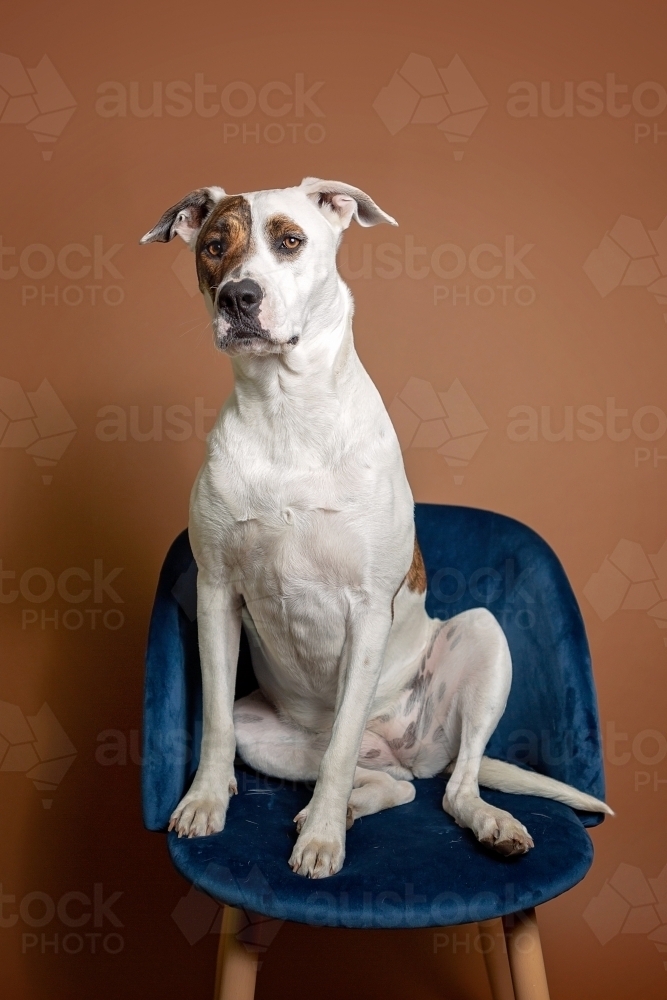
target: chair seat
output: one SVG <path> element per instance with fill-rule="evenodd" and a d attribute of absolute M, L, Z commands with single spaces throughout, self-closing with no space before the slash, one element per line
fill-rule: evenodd
<path fill-rule="evenodd" d="M 287 863 L 296 837 L 293 817 L 309 800 L 312 791 L 304 784 L 280 782 L 239 767 L 237 774 L 239 793 L 230 803 L 226 826 L 222 833 L 203 838 L 179 839 L 173 833 L 168 836 L 169 851 L 176 867 L 187 880 L 222 902 L 274 918 L 319 925 L 355 928 L 405 928 L 452 925 L 488 919 L 533 907 L 567 890 L 582 879 L 592 863 L 593 850 L 590 838 L 574 811 L 562 804 L 538 797 L 513 795 L 482 789 L 484 799 L 508 811 L 528 827 L 536 847 L 526 855 L 507 859 L 478 844 L 470 831 L 459 828 L 441 807 L 446 777 L 417 780 L 415 801 L 356 821 L 347 835 L 346 860 L 341 872 L 324 880 L 311 880 L 292 873 Z"/>

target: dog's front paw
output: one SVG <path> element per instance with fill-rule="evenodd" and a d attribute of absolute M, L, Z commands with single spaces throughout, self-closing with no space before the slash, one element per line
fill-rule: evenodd
<path fill-rule="evenodd" d="M 306 808 L 294 818 L 300 832 L 289 861 L 290 868 L 298 874 L 312 878 L 325 878 L 335 874 L 342 868 L 345 855 L 345 838 L 344 831 L 340 831 L 331 823 L 317 824 L 308 822 L 308 809 Z"/>
<path fill-rule="evenodd" d="M 221 791 L 210 783 L 198 785 L 194 784 L 175 809 L 170 818 L 168 830 L 177 832 L 178 837 L 198 837 L 214 834 L 223 830 L 230 796 L 237 793 L 236 781 L 232 778 L 228 784 L 228 788 Z"/>
<path fill-rule="evenodd" d="M 494 815 L 487 815 L 480 819 L 479 824 L 474 827 L 474 831 L 479 841 L 505 856 L 510 856 L 524 854 L 534 847 L 534 842 L 525 826 L 508 813 L 501 810 L 496 810 Z"/>

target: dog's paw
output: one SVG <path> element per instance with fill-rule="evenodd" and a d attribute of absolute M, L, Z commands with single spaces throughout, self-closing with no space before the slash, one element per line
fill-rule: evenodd
<path fill-rule="evenodd" d="M 325 823 L 318 829 L 315 824 L 307 824 L 308 816 L 308 806 L 294 818 L 299 835 L 288 863 L 295 873 L 312 878 L 325 878 L 335 874 L 342 868 L 345 855 L 345 834 L 337 831 L 331 823 Z"/>
<path fill-rule="evenodd" d="M 232 779 L 226 792 L 214 791 L 210 785 L 198 788 L 192 787 L 180 802 L 170 817 L 168 830 L 176 832 L 179 838 L 186 837 L 191 838 L 205 836 L 220 832 L 224 827 L 230 796 L 237 791 L 236 782 Z"/>
<path fill-rule="evenodd" d="M 293 821 L 296 825 L 297 833 L 300 833 L 303 826 L 308 816 L 308 807 L 304 807 L 294 818 Z"/>
<path fill-rule="evenodd" d="M 478 840 L 504 856 L 509 856 L 525 854 L 535 846 L 532 838 L 524 825 L 517 820 L 510 814 L 502 810 L 494 810 L 493 814 L 488 814 L 478 817 L 473 830 Z"/>

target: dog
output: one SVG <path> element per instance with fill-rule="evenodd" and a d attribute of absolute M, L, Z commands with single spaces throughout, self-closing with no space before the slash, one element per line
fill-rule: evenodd
<path fill-rule="evenodd" d="M 298 834 L 289 863 L 294 872 L 317 879 L 333 875 L 344 865 L 346 831 L 356 818 L 413 800 L 415 779 L 450 771 L 442 808 L 480 841 L 504 855 L 523 854 L 534 845 L 526 828 L 507 812 L 482 800 L 478 786 L 549 797 L 581 810 L 613 812 L 605 803 L 552 779 L 482 755 L 504 711 L 511 684 L 511 657 L 503 630 L 488 609 L 468 610 L 446 621 L 430 618 L 425 611 L 426 575 L 414 527 L 414 504 L 395 431 L 379 394 L 355 352 L 352 329 L 353 299 L 336 268 L 336 255 L 344 231 L 354 219 L 363 226 L 397 223 L 364 192 L 345 183 L 306 178 L 298 187 L 229 195 L 220 187 L 198 188 L 167 210 L 140 243 L 167 242 L 179 235 L 194 253 L 199 285 L 211 318 L 215 346 L 230 357 L 236 384 L 208 438 L 206 458 L 191 492 L 189 535 L 198 568 L 197 613 L 203 692 L 203 726 L 200 763 L 191 786 L 173 812 L 169 827 L 181 836 L 198 837 L 222 831 L 234 784 L 235 753 L 255 770 L 283 779 L 316 781 L 310 802 L 295 818 Z M 248 633 L 259 690 L 233 703 L 241 628 Z"/>

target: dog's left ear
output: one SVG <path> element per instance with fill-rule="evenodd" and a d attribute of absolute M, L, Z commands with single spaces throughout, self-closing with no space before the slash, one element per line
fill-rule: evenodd
<path fill-rule="evenodd" d="M 368 227 L 383 223 L 398 225 L 396 220 L 381 210 L 369 196 L 356 187 L 337 181 L 327 181 L 316 178 L 304 178 L 300 187 L 322 212 L 334 227 L 342 230 L 348 227 L 353 218 L 362 226 Z"/>
<path fill-rule="evenodd" d="M 200 229 L 217 203 L 225 196 L 225 191 L 219 187 L 208 187 L 192 191 L 179 202 L 164 212 L 156 225 L 139 240 L 140 244 L 155 242 L 168 242 L 178 235 L 193 249 Z"/>

